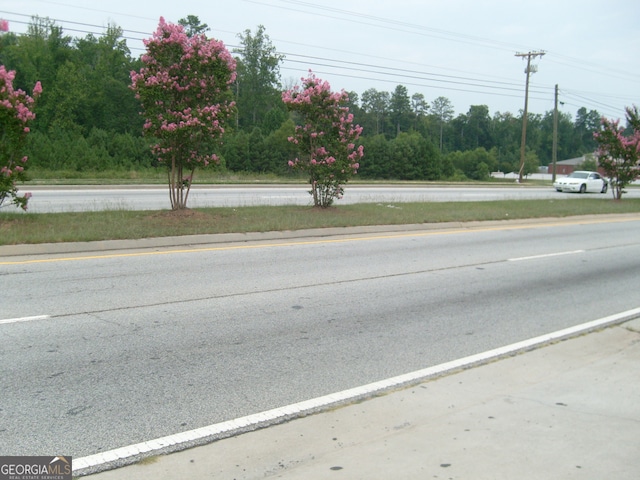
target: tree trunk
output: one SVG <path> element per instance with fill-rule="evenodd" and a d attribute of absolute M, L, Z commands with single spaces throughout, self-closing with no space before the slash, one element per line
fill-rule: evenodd
<path fill-rule="evenodd" d="M 187 201 L 191 186 L 195 169 L 195 167 L 192 168 L 188 177 L 184 177 L 184 168 L 181 164 L 177 164 L 173 158 L 171 168 L 169 171 L 169 190 L 171 206 L 172 210 L 182 210 L 187 208 Z"/>

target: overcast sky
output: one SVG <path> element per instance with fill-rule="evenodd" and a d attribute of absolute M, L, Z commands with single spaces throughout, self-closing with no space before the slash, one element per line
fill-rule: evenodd
<path fill-rule="evenodd" d="M 542 114 L 554 108 L 554 85 L 559 85 L 560 110 L 574 116 L 578 108 L 585 107 L 611 118 L 624 118 L 624 107 L 640 103 L 640 0 L 532 0 L 525 2 L 510 0 L 320 0 L 312 1 L 290 0 L 110 0 L 102 3 L 83 0 L 0 0 L 0 17 L 9 21 L 10 31 L 25 32 L 31 16 L 50 17 L 70 36 L 83 37 L 90 32 L 100 34 L 106 24 L 113 23 L 122 28 L 133 57 L 143 53 L 142 38 L 148 38 L 155 31 L 160 15 L 172 23 L 193 14 L 210 27 L 208 35 L 224 41 L 230 50 L 239 45 L 238 34 L 262 25 L 277 50 L 287 57 L 281 68 L 282 84 L 289 85 L 297 81 L 311 69 L 319 77 L 329 81 L 334 90 L 355 91 L 358 95 L 370 88 L 391 92 L 400 84 L 407 87 L 409 94 L 422 93 L 428 103 L 443 95 L 451 101 L 457 113 L 467 113 L 470 105 L 487 105 L 491 115 L 499 111 L 517 115 L 524 108 L 525 61 L 515 54 L 542 51 L 546 54 L 535 61 L 539 71 L 531 76 L 529 112 Z"/>

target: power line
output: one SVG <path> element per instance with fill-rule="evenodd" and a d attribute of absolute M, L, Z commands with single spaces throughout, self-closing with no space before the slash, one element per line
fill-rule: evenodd
<path fill-rule="evenodd" d="M 422 25 L 386 18 L 378 17 L 371 15 L 353 11 L 319 5 L 314 3 L 296 0 L 280 0 L 280 2 L 318 10 L 328 12 L 339 15 L 345 15 L 346 17 L 325 14 L 313 13 L 308 12 L 310 11 L 275 5 L 271 2 L 255 0 L 244 0 L 245 2 L 268 6 L 268 7 L 300 12 L 313 15 L 355 23 L 383 28 L 390 30 L 405 32 L 407 28 L 413 29 L 413 33 L 424 36 L 440 38 L 444 37 L 457 42 L 476 45 L 482 43 L 492 47 L 510 51 L 514 49 L 514 45 L 481 37 L 428 27 Z M 378 23 L 370 23 L 354 20 L 354 18 L 361 18 Z"/>
<path fill-rule="evenodd" d="M 352 11 L 318 5 L 307 1 L 295 0 L 278 0 L 282 3 L 299 6 L 303 9 L 294 9 L 275 5 L 271 2 L 267 3 L 263 1 L 253 0 L 244 0 L 250 3 L 253 3 L 300 12 L 307 14 L 320 15 L 335 19 L 357 23 L 365 23 L 359 21 L 351 20 L 355 17 L 366 19 L 370 22 L 364 24 L 376 27 L 400 30 L 394 26 L 402 26 L 401 31 L 406 32 L 409 28 L 411 33 L 424 35 L 428 31 L 430 36 L 435 36 L 461 42 L 471 41 L 474 45 L 478 43 L 495 48 L 512 47 L 512 45 L 502 42 L 496 42 L 490 39 L 482 38 L 439 29 L 435 29 L 419 25 L 387 18 L 383 18 Z M 609 68 L 605 70 L 599 65 L 587 62 L 582 59 L 576 59 L 571 57 L 550 52 L 552 63 L 557 63 L 563 65 L 571 64 L 572 68 L 578 69 L 618 78 L 637 81 L 638 75 L 631 72 L 618 70 Z M 332 13 L 330 16 L 325 13 L 316 13 L 319 11 Z M 561 61 L 554 61 L 553 57 L 558 57 Z M 316 12 L 310 13 L 312 9 Z"/>
<path fill-rule="evenodd" d="M 500 81 L 488 81 L 475 78 L 441 74 L 430 72 L 397 68 L 357 62 L 338 60 L 286 52 L 277 52 L 285 56 L 285 62 L 302 63 L 298 60 L 291 60 L 287 57 L 305 58 L 307 64 L 325 67 L 346 68 L 352 71 L 357 71 L 395 77 L 424 80 L 440 83 L 446 83 L 456 85 L 465 85 L 496 90 L 501 89 L 505 91 L 517 91 L 521 89 L 515 87 L 515 83 Z M 94 28 L 105 28 L 102 26 L 93 24 L 64 20 L 56 18 L 46 18 L 51 21 Z M 101 32 L 65 27 L 69 31 L 98 35 L 104 34 Z M 467 91 L 471 93 L 490 93 L 476 90 L 466 90 L 458 88 L 447 88 L 456 91 Z M 0 13 L 27 17 L 27 15 L 4 11 L 0 11 Z M 136 33 L 144 35 L 144 32 L 122 29 L 122 32 Z M 123 35 L 124 39 L 141 40 L 143 39 Z M 332 65 L 318 62 L 329 61 L 340 65 Z M 28 22 L 18 21 L 15 23 L 28 24 Z M 361 77 L 342 75 L 346 77 L 357 78 Z M 381 79 L 369 78 L 374 81 Z M 493 92 L 492 94 L 500 95 L 500 93 Z M 516 97 L 507 94 L 503 96 Z M 233 48 L 238 46 L 228 45 Z M 435 86 L 429 85 L 420 84 L 424 86 Z M 540 91 L 536 93 L 544 93 Z M 424 78 L 431 77 L 437 78 Z"/>
<path fill-rule="evenodd" d="M 446 39 L 458 42 L 476 45 L 481 44 L 485 47 L 511 51 L 516 50 L 529 50 L 529 47 L 466 34 L 429 27 L 423 25 L 370 15 L 353 11 L 319 5 L 311 2 L 298 0 L 278 0 L 282 3 L 295 5 L 305 8 L 327 12 L 342 16 L 312 13 L 308 10 L 295 9 L 276 5 L 271 2 L 256 0 L 243 0 L 247 2 L 267 6 L 271 8 L 276 8 L 335 19 L 355 23 L 359 23 L 380 28 L 385 28 L 406 33 L 408 28 L 413 29 L 409 33 Z M 602 66 L 572 57 L 548 51 L 547 54 L 560 59 L 552 62 L 558 64 L 565 65 L 569 62 L 573 63 L 573 68 L 610 75 L 612 71 L 628 79 L 638 81 L 638 73 L 608 68 L 605 70 Z M 367 19 L 378 23 L 366 23 L 353 20 L 354 17 Z M 394 28 L 386 25 L 400 26 L 404 28 Z"/>
<path fill-rule="evenodd" d="M 474 78 L 440 74 L 431 72 L 427 72 L 398 68 L 348 61 L 343 61 L 321 57 L 280 52 L 281 54 L 317 60 L 330 61 L 340 63 L 345 63 L 352 66 L 374 68 L 385 71 L 399 72 L 411 74 L 416 74 L 441 78 L 441 80 L 434 79 L 434 81 L 453 81 L 464 80 L 468 81 L 489 83 L 490 82 Z M 520 84 L 512 82 L 496 81 L 492 81 L 493 84 L 513 87 Z M 498 88 L 500 87 L 488 86 L 486 88 Z"/>
<path fill-rule="evenodd" d="M 514 98 L 521 98 L 523 95 L 508 94 L 496 92 L 489 92 L 485 91 L 459 88 L 447 86 L 438 85 L 439 90 L 454 91 L 468 93 L 476 93 L 486 95 Z M 355 78 L 398 85 L 398 81 L 391 79 L 384 79 L 369 77 L 363 77 L 359 75 L 351 75 L 343 73 L 338 73 L 327 71 L 314 70 L 314 73 L 331 75 L 348 78 Z M 435 85 L 413 82 L 403 82 L 402 85 L 432 88 Z M 283 70 L 289 70 L 302 73 L 306 73 L 307 69 L 296 69 L 283 67 Z M 547 98 L 537 97 L 530 97 L 540 101 L 548 100 Z"/>
<path fill-rule="evenodd" d="M 500 90 L 506 93 L 493 92 L 494 94 L 512 97 L 521 97 L 522 89 L 514 84 L 506 82 L 494 82 L 494 84 L 489 84 L 485 81 L 471 78 L 442 75 L 435 74 L 413 70 L 401 69 L 341 61 L 308 56 L 303 56 L 306 61 L 292 60 L 286 57 L 284 61 L 288 63 L 301 63 L 307 65 L 315 65 L 323 67 L 330 67 L 344 69 L 351 71 L 382 75 L 386 77 L 397 77 L 402 80 L 402 83 L 406 83 L 407 79 L 428 81 L 433 83 L 429 85 L 419 84 L 425 86 L 445 88 L 449 89 L 448 85 L 463 85 L 488 89 L 491 90 Z M 478 90 L 473 90 L 455 89 L 458 91 L 466 91 L 476 93 L 492 93 Z M 352 76 L 356 78 L 380 81 L 379 77 L 375 78 L 358 76 Z M 543 90 L 533 90 L 535 94 L 546 94 L 550 92 Z M 321 63 L 327 61 L 346 64 L 346 66 L 336 65 L 329 63 Z M 506 92 L 521 92 L 517 95 L 509 94 Z M 360 64 L 371 68 L 358 68 Z M 329 74 L 337 75 L 334 71 Z M 444 78 L 431 78 L 435 76 Z"/>
<path fill-rule="evenodd" d="M 5 14 L 14 15 L 20 17 L 28 17 L 32 19 L 37 18 L 43 20 L 47 20 L 55 23 L 58 22 L 63 24 L 64 31 L 101 36 L 105 34 L 105 26 L 72 21 L 58 19 L 47 17 L 40 17 L 12 12 L 0 11 L 0 14 Z M 20 20 L 10 19 L 11 23 L 29 26 L 33 24 L 33 22 Z M 101 29 L 98 31 L 75 28 L 65 26 L 65 24 L 77 25 L 78 26 Z M 126 40 L 137 41 L 143 41 L 143 38 L 134 37 L 122 35 L 122 38 Z M 118 27 L 123 33 L 128 32 L 136 34 L 148 35 L 144 32 L 125 30 Z M 137 50 L 144 51 L 144 48 L 136 48 L 134 47 L 129 50 Z M 28 36 L 28 33 L 23 34 Z"/>
<path fill-rule="evenodd" d="M 449 75 L 414 69 L 399 68 L 352 61 L 284 52 L 278 52 L 286 56 L 283 62 L 302 63 L 304 61 L 291 59 L 286 57 L 302 59 L 309 65 L 366 73 L 382 77 L 376 77 L 329 72 L 331 75 L 389 83 L 394 82 L 393 78 L 401 79 L 403 83 L 423 87 L 515 98 L 522 96 L 510 93 L 522 90 L 516 88 L 517 83 L 497 80 L 484 80 L 473 76 Z M 322 7 L 306 2 L 290 0 L 280 0 L 286 3 L 322 9 L 339 14 L 354 15 L 374 21 L 429 31 L 436 35 L 458 36 L 460 40 L 473 40 L 477 43 L 479 38 L 402 22 L 372 16 L 328 7 Z M 94 35 L 103 35 L 105 26 L 58 19 L 52 19 L 53 21 L 80 27 L 86 27 L 92 30 L 64 27 L 66 30 Z M 123 33 L 122 38 L 139 43 L 144 39 L 132 35 L 141 35 L 149 38 L 149 33 L 119 27 Z M 347 52 L 341 50 L 339 52 L 379 59 L 388 62 L 398 62 L 398 60 L 369 55 L 363 55 L 359 52 Z M 551 95 L 552 87 L 538 86 L 533 92 L 539 95 Z M 20 17 L 34 17 L 14 12 L 0 11 L 2 13 Z M 83 7 L 75 7 L 84 9 L 120 15 L 114 12 Z M 42 0 L 37 0 L 43 3 L 68 6 L 62 3 Z M 482 38 L 487 43 L 496 45 L 509 45 Z M 423 67 L 426 65 L 415 62 L 401 62 L 407 64 Z M 130 51 L 145 51 L 145 48 L 128 47 Z M 31 23 L 18 20 L 10 20 L 15 23 L 26 25 Z M 537 100 L 547 100 L 547 98 L 531 97 Z M 244 0 L 253 3 L 262 3 L 255 0 Z M 448 70 L 468 73 L 464 71 L 444 68 Z M 473 87 L 471 89 L 459 88 L 459 86 Z M 151 18 L 126 15 L 132 17 L 149 19 Z M 296 45 L 301 45 L 294 42 L 286 42 Z M 607 94 L 597 93 L 599 97 Z M 100 33 L 92 29 L 101 29 Z M 323 47 L 316 47 L 325 50 L 330 50 Z M 417 82 L 432 82 L 427 84 Z M 606 105 L 615 110 L 617 108 Z M 232 48 L 237 46 L 227 45 Z"/>
<path fill-rule="evenodd" d="M 82 6 L 65 4 L 65 3 L 46 0 L 30 0 L 32 1 L 45 4 L 68 7 L 76 9 L 110 14 L 113 15 L 123 16 L 122 12 L 116 12 Z M 130 14 L 125 14 L 126 17 L 142 19 L 146 20 L 157 21 L 157 18 L 152 18 L 143 16 L 139 16 Z"/>
<path fill-rule="evenodd" d="M 376 59 L 386 62 L 398 63 L 404 65 L 414 65 L 423 68 L 429 68 L 438 70 L 454 72 L 462 74 L 469 74 L 469 72 L 459 69 L 444 67 L 417 62 L 385 57 L 358 52 L 351 51 L 343 49 L 338 49 L 318 46 L 299 42 L 295 42 L 279 39 L 274 39 L 274 41 L 309 48 L 321 48 L 323 52 L 338 52 L 342 54 L 347 54 L 359 57 Z M 474 72 L 473 74 L 479 76 L 491 79 L 502 79 L 503 77 Z M 517 84 L 514 80 L 513 85 Z"/>
<path fill-rule="evenodd" d="M 622 79 L 625 80 L 638 81 L 639 73 L 637 72 L 624 71 L 609 67 L 605 68 L 600 65 L 590 62 L 558 54 L 550 53 L 551 57 L 558 57 L 558 61 L 551 59 L 549 62 L 564 66 L 570 65 L 573 68 L 614 78 Z"/>
<path fill-rule="evenodd" d="M 594 107 L 600 113 L 608 117 L 616 117 L 618 115 L 611 113 L 619 109 L 618 108 L 580 95 L 576 95 L 564 90 L 561 90 L 565 97 L 576 100 L 579 98 L 583 105 L 575 105 L 566 101 L 564 101 L 565 104 L 573 106 L 577 108 L 585 108 L 585 105 Z"/>

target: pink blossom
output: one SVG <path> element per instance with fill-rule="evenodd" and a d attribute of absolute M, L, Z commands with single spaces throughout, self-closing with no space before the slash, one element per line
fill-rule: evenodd
<path fill-rule="evenodd" d="M 8 111 L 3 114 L 14 119 L 3 125 L 6 131 L 12 130 L 11 134 L 23 138 L 31 131 L 27 123 L 36 117 L 31 108 L 35 101 L 22 90 L 13 88 L 13 81 L 15 77 L 15 71 L 7 71 L 5 67 L 0 64 L 0 106 Z M 23 165 L 26 164 L 28 158 L 24 156 L 20 159 L 21 165 L 13 159 L 20 154 L 20 148 L 8 144 L 8 156 L 0 170 L 0 174 L 6 177 L 0 198 L 0 205 L 7 198 L 11 198 L 12 202 L 26 210 L 27 200 L 32 195 L 28 194 L 22 196 L 18 195 L 15 182 L 25 169 Z M 33 91 L 42 90 L 39 81 Z M 0 21 L 0 27 L 7 26 L 6 21 Z M 15 119 L 23 124 L 16 123 Z"/>
<path fill-rule="evenodd" d="M 0 32 L 8 32 L 9 30 L 9 24 L 7 20 L 1 19 L 0 20 Z"/>
<path fill-rule="evenodd" d="M 223 121 L 228 119 L 233 113 L 234 102 L 229 99 L 221 100 L 235 79 L 235 60 L 222 42 L 208 39 L 203 35 L 188 36 L 182 26 L 169 23 L 161 16 L 157 29 L 151 38 L 144 41 L 147 51 L 141 58 L 143 65 L 138 72 L 130 72 L 131 86 L 142 105 L 145 115 L 144 132 L 146 136 L 159 138 L 158 143 L 151 148 L 160 162 L 167 162 L 170 168 L 170 177 L 184 165 L 188 163 L 191 170 L 194 164 L 207 165 L 211 162 L 219 163 L 220 159 L 210 151 L 212 142 L 202 142 L 204 138 L 219 139 L 224 133 Z M 181 177 L 175 179 L 177 184 L 182 184 Z M 172 208 L 183 208 L 183 206 L 176 207 L 172 199 Z"/>
<path fill-rule="evenodd" d="M 295 136 L 288 138 L 289 142 L 303 147 L 303 151 L 307 156 L 307 160 L 303 161 L 290 162 L 289 165 L 311 173 L 310 181 L 315 205 L 325 207 L 330 205 L 333 198 L 341 198 L 343 191 L 342 185 L 351 175 L 355 174 L 359 164 L 355 160 L 363 156 L 363 146 L 356 148 L 356 142 L 362 131 L 361 127 L 353 125 L 353 116 L 343 104 L 349 98 L 345 91 L 332 92 L 329 83 L 316 77 L 309 70 L 309 76 L 302 79 L 302 86 L 296 86 L 281 95 L 289 110 L 298 112 L 303 121 L 295 127 Z"/>

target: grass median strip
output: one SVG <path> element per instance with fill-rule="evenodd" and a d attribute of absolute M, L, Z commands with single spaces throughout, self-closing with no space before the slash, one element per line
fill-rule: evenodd
<path fill-rule="evenodd" d="M 526 200 L 471 202 L 387 203 L 368 203 L 338 206 L 327 209 L 296 206 L 260 206 L 254 207 L 193 209 L 180 212 L 115 210 L 95 212 L 76 212 L 43 214 L 23 213 L 0 213 L 0 245 L 91 241 L 224 233 L 236 233 L 297 230 L 315 228 L 481 221 L 573 216 L 578 215 L 640 213 L 640 199 L 626 199 L 619 201 L 581 198 L 557 200 Z"/>

